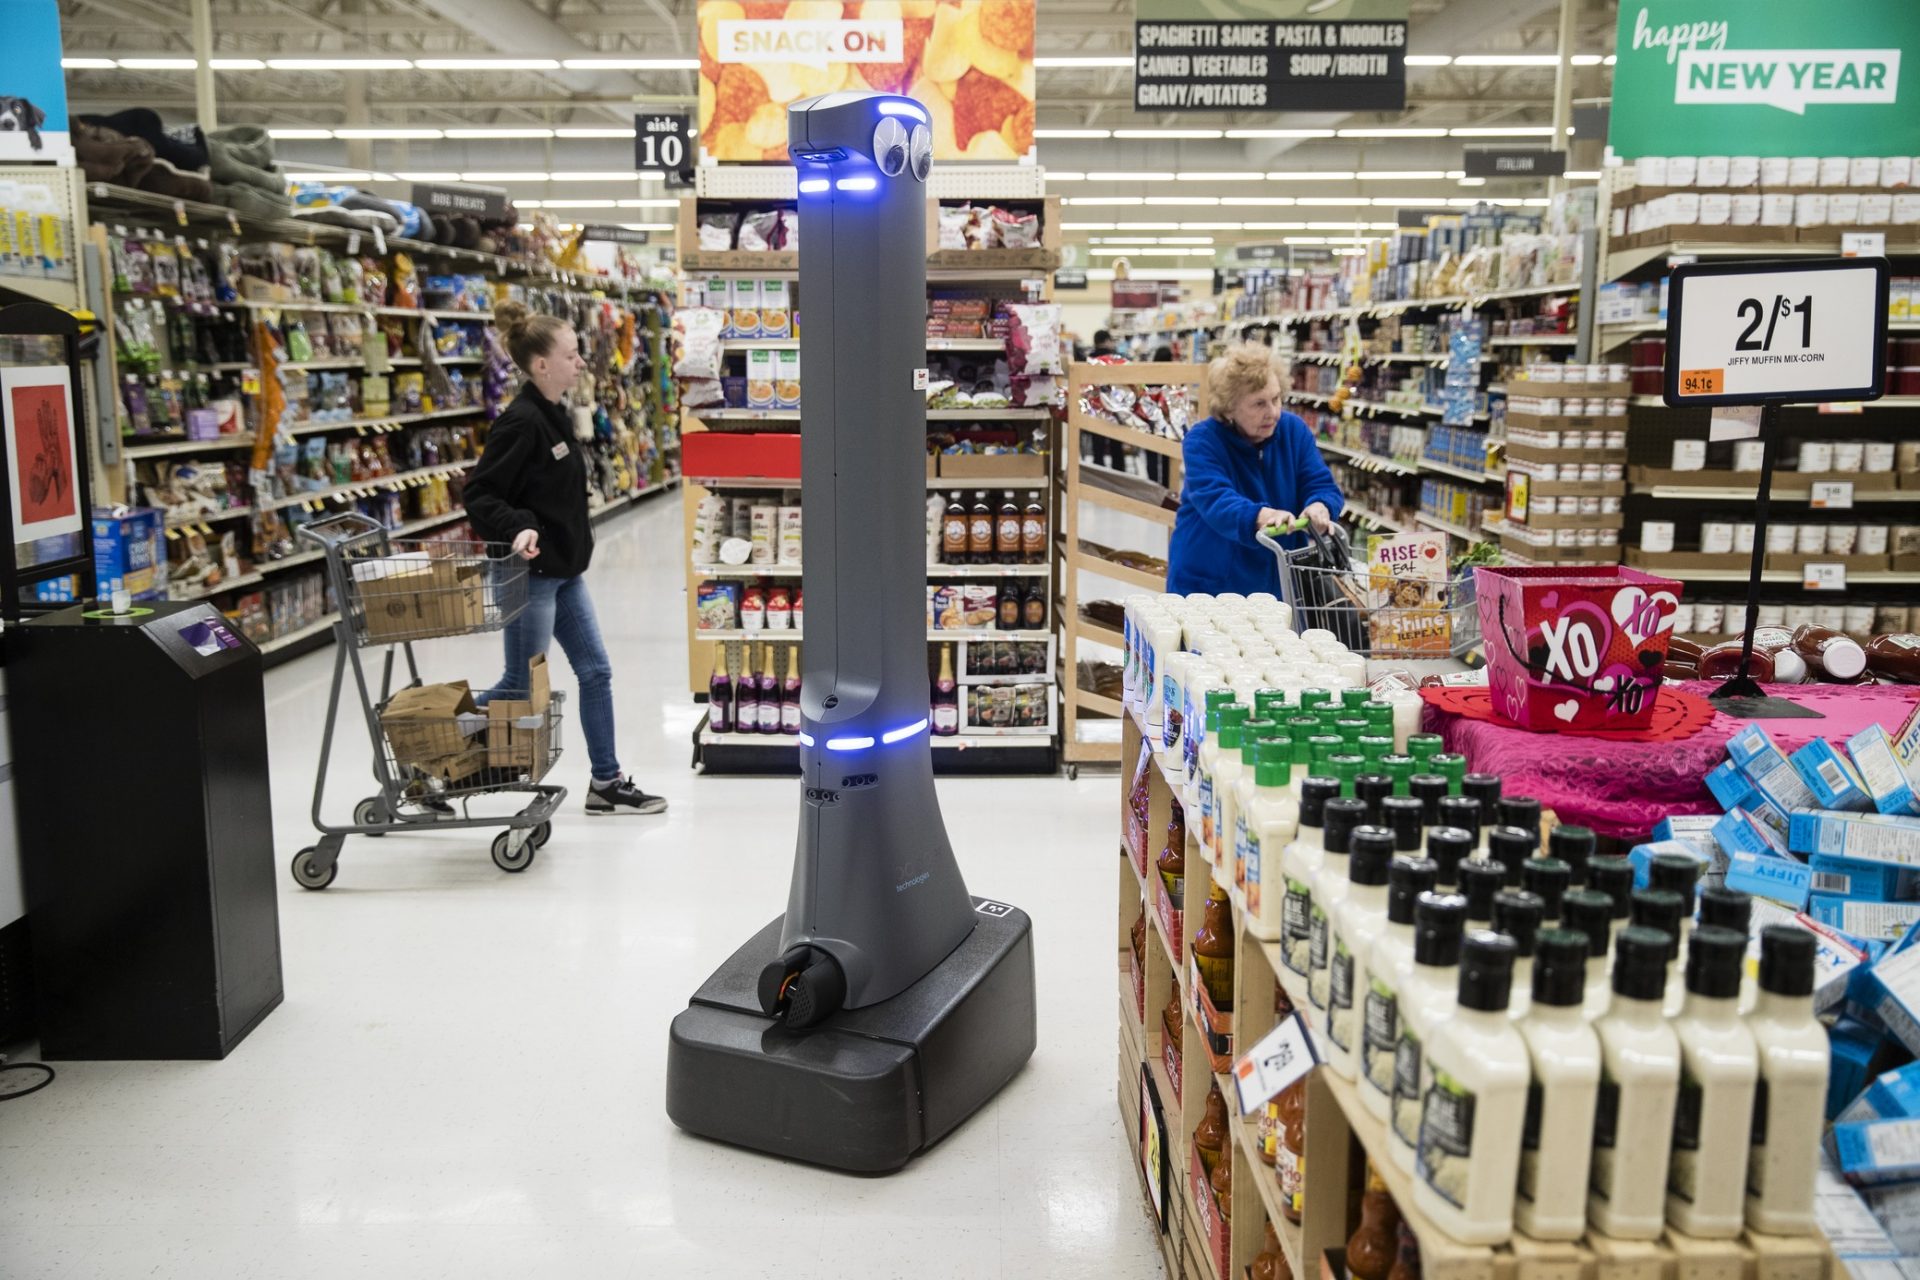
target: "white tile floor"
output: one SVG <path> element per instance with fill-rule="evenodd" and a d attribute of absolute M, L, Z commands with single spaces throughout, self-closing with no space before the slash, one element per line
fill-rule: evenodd
<path fill-rule="evenodd" d="M 944 813 L 971 888 L 1021 904 L 1034 916 L 1040 996 L 1039 1050 L 998 1099 L 938 1148 L 888 1179 L 856 1179 L 717 1146 L 676 1131 L 662 1108 L 667 1024 L 699 982 L 745 935 L 783 909 L 793 840 L 795 781 L 693 776 L 687 740 L 698 714 L 685 693 L 679 499 L 668 496 L 603 526 L 591 580 L 615 667 L 624 765 L 674 806 L 664 819 L 587 820 L 572 800 L 534 867 L 517 877 L 493 868 L 482 832 L 349 841 L 333 889 L 304 893 L 280 872 L 285 1002 L 223 1063 L 64 1063 L 50 1089 L 0 1106 L 0 1278 L 95 1280 L 117 1277 L 654 1277 L 1148 1277 L 1160 1272 L 1115 1109 L 1113 931 L 1114 781 L 1108 777 L 942 780 Z M 272 671 L 267 681 L 278 855 L 282 863 L 311 838 L 307 815 L 332 649 Z M 497 674 L 497 637 L 425 644 L 426 678 L 490 682 Z M 337 813 L 365 792 L 366 743 L 356 740 L 333 770 Z M 584 752 L 572 725 L 560 781 L 585 785 Z M 556 685 L 572 687 L 556 649 Z"/>

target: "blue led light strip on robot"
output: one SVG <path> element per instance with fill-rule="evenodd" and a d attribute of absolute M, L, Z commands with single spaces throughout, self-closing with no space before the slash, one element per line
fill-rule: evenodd
<path fill-rule="evenodd" d="M 829 180 L 825 178 L 811 178 L 800 181 L 798 190 L 802 193 L 817 193 L 826 191 L 829 187 Z"/>
<path fill-rule="evenodd" d="M 877 109 L 883 114 L 902 116 L 906 116 L 924 123 L 930 123 L 927 115 L 915 104 L 901 101 L 882 101 Z"/>
<path fill-rule="evenodd" d="M 836 189 L 854 191 L 869 191 L 877 189 L 879 179 L 869 176 L 842 177 L 834 182 Z"/>

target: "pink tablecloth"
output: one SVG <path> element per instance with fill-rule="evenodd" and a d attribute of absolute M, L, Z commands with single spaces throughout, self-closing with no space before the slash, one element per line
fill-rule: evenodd
<path fill-rule="evenodd" d="M 1644 837 L 1661 818 L 1671 815 L 1719 812 L 1702 779 L 1725 757 L 1725 742 L 1747 722 L 1722 713 L 1692 738 L 1677 742 L 1632 743 L 1531 732 L 1469 719 L 1427 706 L 1423 715 L 1426 730 L 1443 734 L 1448 750 L 1466 755 L 1471 769 L 1500 775 L 1507 794 L 1534 796 L 1566 822 L 1589 826 L 1601 835 L 1630 840 Z M 1920 696 L 1920 686 L 1769 686 L 1766 690 L 1820 712 L 1822 717 L 1759 721 L 1788 753 L 1818 736 L 1837 743 L 1875 721 L 1892 731 L 1909 715 Z M 1689 682 L 1680 687 L 1705 696 L 1718 686 L 1712 682 Z"/>

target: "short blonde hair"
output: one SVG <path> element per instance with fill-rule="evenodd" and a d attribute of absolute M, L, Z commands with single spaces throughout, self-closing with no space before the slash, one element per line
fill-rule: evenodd
<path fill-rule="evenodd" d="M 1212 360 L 1208 366 L 1207 379 L 1210 412 L 1216 416 L 1230 414 L 1239 397 L 1263 390 L 1270 378 L 1278 378 L 1285 387 L 1286 362 L 1269 347 L 1255 342 L 1240 342 L 1228 346 L 1223 353 Z"/>

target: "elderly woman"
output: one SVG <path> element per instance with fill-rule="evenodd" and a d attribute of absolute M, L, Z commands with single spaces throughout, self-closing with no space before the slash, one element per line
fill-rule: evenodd
<path fill-rule="evenodd" d="M 1228 348 L 1208 368 L 1208 393 L 1215 414 L 1190 427 L 1183 444 L 1184 487 L 1171 541 L 1167 590 L 1174 593 L 1281 592 L 1275 556 L 1255 541 L 1258 530 L 1305 516 L 1315 530 L 1325 531 L 1345 503 L 1316 447 L 1312 433 L 1300 416 L 1281 410 L 1281 363 L 1267 346 L 1243 342 Z M 1282 541 L 1297 544 L 1302 536 L 1295 533 Z"/>

